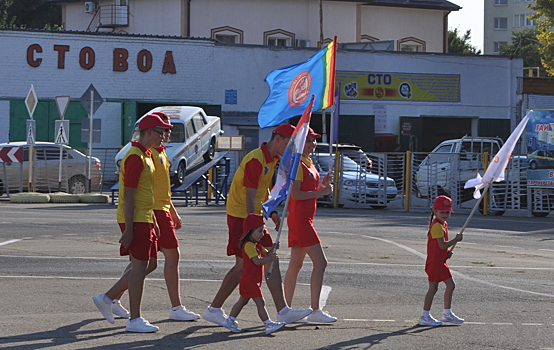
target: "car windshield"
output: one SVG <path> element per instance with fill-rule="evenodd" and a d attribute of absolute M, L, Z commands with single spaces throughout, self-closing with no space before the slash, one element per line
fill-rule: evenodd
<path fill-rule="evenodd" d="M 312 154 L 311 156 L 320 166 L 323 172 L 329 172 L 329 154 L 319 153 L 321 154 Z M 360 172 L 361 170 L 359 166 L 356 162 L 351 159 L 347 157 L 342 157 L 342 171 L 351 172 Z M 334 162 L 334 155 L 331 155 L 331 162 L 335 163 Z"/>
<path fill-rule="evenodd" d="M 166 142 L 164 143 L 182 143 L 185 141 L 184 136 L 184 124 L 180 123 L 174 123 L 172 128 L 171 131 L 170 139 Z M 133 131 L 132 138 L 131 136 L 131 141 L 138 141 L 140 133 L 139 128 L 138 130 L 138 125 L 136 125 Z"/>

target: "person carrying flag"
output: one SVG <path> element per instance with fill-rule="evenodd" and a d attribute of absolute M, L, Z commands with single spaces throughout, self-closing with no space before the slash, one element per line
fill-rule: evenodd
<path fill-rule="evenodd" d="M 331 184 L 332 172 L 327 173 L 320 184 L 320 176 L 309 155 L 316 149 L 316 138 L 322 137 L 309 128 L 303 150 L 301 163 L 295 180 L 292 185 L 291 196 L 288 206 L 289 215 L 287 219 L 288 229 L 288 245 L 291 249 L 291 256 L 284 283 L 285 299 L 288 305 L 292 305 L 298 275 L 306 254 L 312 259 L 313 267 L 310 283 L 311 307 L 313 311 L 307 318 L 308 322 L 328 323 L 334 322 L 338 319 L 321 310 L 319 301 L 323 283 L 324 273 L 327 265 L 327 261 L 321 245 L 321 241 L 313 225 L 314 218 L 317 206 L 317 198 L 332 193 L 333 189 Z"/>
<path fill-rule="evenodd" d="M 227 316 L 222 308 L 223 304 L 239 284 L 243 266 L 242 252 L 239 246 L 240 239 L 243 233 L 243 222 L 249 213 L 262 214 L 262 203 L 267 199 L 273 176 L 277 166 L 279 158 L 283 153 L 295 129 L 294 125 L 282 124 L 275 129 L 269 142 L 265 143 L 245 156 L 237 170 L 233 178 L 226 205 L 227 221 L 229 232 L 227 251 L 228 256 L 235 255 L 235 264 L 226 274 L 218 291 L 211 304 L 203 313 L 202 318 L 208 321 L 228 328 Z M 290 309 L 285 301 L 278 259 L 275 259 L 273 267 L 273 272 L 266 282 L 273 298 L 278 314 L 278 320 L 287 323 L 298 321 L 311 313 L 313 309 Z M 261 240 L 262 245 L 269 250 L 274 244 L 266 228 L 264 234 Z M 281 223 L 281 218 L 275 210 L 269 215 L 278 230 Z"/>

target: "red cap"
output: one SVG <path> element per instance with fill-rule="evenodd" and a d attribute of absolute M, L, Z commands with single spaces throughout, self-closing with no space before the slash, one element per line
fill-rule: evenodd
<path fill-rule="evenodd" d="M 241 242 L 244 238 L 245 238 L 249 231 L 256 228 L 264 225 L 264 223 L 263 216 L 258 214 L 249 214 L 243 222 L 243 233 L 240 239 Z"/>
<path fill-rule="evenodd" d="M 172 125 L 164 122 L 160 117 L 160 116 L 153 114 L 148 114 L 140 119 L 139 124 L 139 129 L 142 130 L 148 130 L 148 129 L 156 127 L 164 129 L 170 129 L 174 126 Z"/>
<path fill-rule="evenodd" d="M 150 114 L 157 115 L 164 121 L 167 122 L 169 122 L 170 118 L 166 113 L 159 111 L 158 112 L 154 112 Z"/>
<path fill-rule="evenodd" d="M 274 134 L 278 134 L 287 137 L 292 137 L 293 134 L 296 128 L 293 125 L 289 124 L 281 124 L 274 129 L 272 133 Z"/>
<path fill-rule="evenodd" d="M 310 127 L 306 138 L 310 138 L 312 137 L 319 138 L 322 136 L 319 134 L 315 133 L 311 127 Z"/>
<path fill-rule="evenodd" d="M 447 211 L 454 212 L 452 208 L 452 199 L 444 195 L 440 196 L 436 197 L 433 204 L 433 208 L 438 210 L 441 211 Z"/>

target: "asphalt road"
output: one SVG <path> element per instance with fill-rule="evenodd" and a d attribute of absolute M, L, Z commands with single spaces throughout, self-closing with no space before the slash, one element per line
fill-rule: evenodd
<path fill-rule="evenodd" d="M 453 311 L 467 321 L 461 326 L 449 325 L 435 328 L 416 326 L 427 288 L 424 266 L 428 212 L 406 212 L 398 210 L 363 210 L 319 208 L 315 223 L 322 240 L 329 263 L 325 278 L 324 309 L 340 319 L 333 325 L 293 324 L 269 336 L 264 335 L 254 304 L 247 305 L 239 317 L 239 324 L 246 331 L 237 335 L 205 321 L 179 322 L 167 320 L 169 303 L 163 279 L 163 255 L 157 270 L 147 279 L 142 315 L 161 329 L 155 334 L 131 334 L 124 331 L 125 320 L 117 319 L 115 326 L 104 320 L 94 306 L 91 297 L 108 289 L 120 275 L 128 260 L 118 256 L 119 230 L 115 221 L 115 207 L 110 205 L 14 204 L 0 199 L 0 348 L 19 349 L 182 349 L 198 348 L 219 349 L 239 348 L 306 349 L 554 349 L 554 281 L 551 277 L 554 269 L 554 218 L 531 218 L 509 213 L 503 217 L 484 217 L 478 214 L 472 220 L 450 263 L 457 285 L 453 301 Z M 200 313 L 208 306 L 233 259 L 225 256 L 226 228 L 224 208 L 220 206 L 183 207 L 176 203 L 186 225 L 178 233 L 182 251 L 181 272 L 183 301 L 187 308 Z M 307 261 L 299 279 L 293 307 L 309 307 L 309 274 L 311 265 Z M 468 215 L 468 210 L 455 213 L 449 222 L 451 234 L 458 232 Z M 286 270 L 289 252 L 284 231 L 282 248 L 279 253 L 283 275 Z M 432 315 L 441 316 L 443 289 L 442 285 L 432 307 Z M 264 286 L 268 310 L 272 318 L 276 318 L 273 302 Z M 228 311 L 239 296 L 236 292 L 224 305 Z M 121 302 L 127 306 L 128 300 L 126 295 Z"/>

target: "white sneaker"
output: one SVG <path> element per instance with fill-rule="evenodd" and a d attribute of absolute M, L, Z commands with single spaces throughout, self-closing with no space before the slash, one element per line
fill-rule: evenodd
<path fill-rule="evenodd" d="M 307 316 L 307 320 L 308 322 L 321 323 L 329 323 L 336 322 L 338 318 L 329 315 L 326 311 L 322 311 L 321 309 L 316 309 L 318 310 L 314 310 L 311 314 Z"/>
<path fill-rule="evenodd" d="M 455 324 L 462 324 L 464 321 L 465 320 L 461 318 L 452 313 L 449 315 L 444 315 L 443 313 L 443 317 L 441 319 L 442 322 L 447 322 Z"/>
<path fill-rule="evenodd" d="M 268 335 L 280 329 L 285 326 L 285 323 L 283 322 L 272 322 L 270 323 L 265 325 L 265 333 Z"/>
<path fill-rule="evenodd" d="M 155 332 L 159 330 L 159 327 L 153 325 L 148 322 L 148 321 L 141 317 L 131 320 L 129 319 L 126 326 L 126 330 L 130 332 L 145 333 Z"/>
<path fill-rule="evenodd" d="M 224 309 L 217 309 L 214 311 L 210 311 L 209 307 L 208 307 L 203 314 L 202 317 L 205 320 L 216 324 L 222 326 L 226 327 L 227 321 L 227 316 L 223 310 Z"/>
<path fill-rule="evenodd" d="M 238 333 L 242 332 L 242 329 L 238 327 L 238 322 L 235 320 L 232 321 L 228 318 L 227 318 L 225 323 L 223 326 L 230 330 L 234 333 Z"/>
<path fill-rule="evenodd" d="M 174 308 L 170 308 L 169 317 L 170 320 L 188 321 L 195 320 L 200 318 L 200 315 L 188 310 L 183 306 L 181 304 L 175 311 Z"/>
<path fill-rule="evenodd" d="M 113 324 L 115 323 L 115 320 L 113 316 L 112 309 L 112 303 L 106 304 L 108 303 L 104 302 L 104 298 L 105 294 L 103 293 L 92 298 L 96 306 L 102 314 L 105 319 L 109 322 Z"/>
<path fill-rule="evenodd" d="M 429 315 L 428 317 L 421 316 L 418 323 L 423 326 L 438 326 L 442 325 L 442 322 Z"/>
<path fill-rule="evenodd" d="M 111 310 L 113 314 L 114 314 L 120 317 L 128 319 L 130 317 L 130 313 L 123 307 L 119 300 L 115 300 L 115 298 L 112 302 Z"/>
<path fill-rule="evenodd" d="M 287 313 L 282 315 L 283 314 L 278 313 L 278 321 L 283 322 L 286 324 L 294 323 L 295 322 L 302 319 L 312 313 L 313 310 L 311 308 L 305 309 L 291 309 L 289 308 Z"/>

